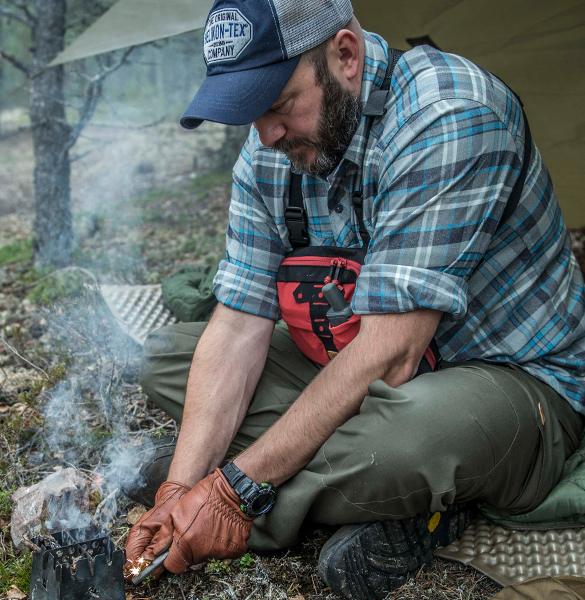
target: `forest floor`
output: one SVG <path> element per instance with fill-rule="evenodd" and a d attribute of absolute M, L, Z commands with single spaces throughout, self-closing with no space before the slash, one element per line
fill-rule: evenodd
<path fill-rule="evenodd" d="M 186 167 L 171 178 L 164 177 L 159 162 L 136 167 L 135 176 L 140 181 L 130 194 L 109 194 L 106 204 L 88 206 L 79 201 L 90 182 L 78 181 L 74 198 L 77 241 L 75 264 L 86 270 L 66 270 L 53 273 L 36 270 L 32 262 L 31 238 L 30 161 L 27 170 L 16 158 L 30 156 L 30 140 L 18 139 L 0 149 L 15 154 L 10 194 L 0 192 L 0 460 L 0 597 L 9 600 L 27 598 L 31 562 L 30 553 L 15 551 L 10 537 L 11 495 L 19 487 L 35 483 L 57 468 L 75 465 L 89 479 L 104 467 L 104 450 L 120 432 L 130 446 L 144 435 L 176 434 L 176 424 L 147 400 L 135 378 L 133 369 L 140 358 L 133 351 L 118 353 L 120 334 L 87 284 L 88 270 L 105 283 L 156 283 L 185 264 L 215 264 L 223 250 L 229 190 L 229 172 L 211 173 L 193 178 Z M 146 583 L 135 589 L 127 587 L 127 600 L 302 599 L 322 600 L 335 597 L 318 578 L 316 563 L 320 547 L 332 530 L 307 529 L 298 545 L 284 552 L 261 555 L 250 553 L 238 561 L 210 561 L 203 570 Z M 499 587 L 486 577 L 460 564 L 437 560 L 388 598 L 394 600 L 482 600 L 492 597 Z M 120 496 L 111 535 L 121 548 L 140 507 Z M 74 390 L 55 422 L 55 391 Z M 576 238 L 576 249 L 583 253 L 584 233 Z"/>

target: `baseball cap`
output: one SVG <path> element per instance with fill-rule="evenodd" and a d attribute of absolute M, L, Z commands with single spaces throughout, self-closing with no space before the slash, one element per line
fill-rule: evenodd
<path fill-rule="evenodd" d="M 350 0 L 216 0 L 208 16 L 203 36 L 203 50 L 208 74 L 179 123 L 187 129 L 194 129 L 207 120 L 233 125 L 241 125 L 253 122 L 271 107 L 280 95 L 304 52 L 317 46 L 335 34 L 351 20 L 353 12 Z"/>

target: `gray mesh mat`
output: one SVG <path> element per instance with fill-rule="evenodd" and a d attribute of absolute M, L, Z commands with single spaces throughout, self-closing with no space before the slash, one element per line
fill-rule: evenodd
<path fill-rule="evenodd" d="M 162 291 L 160 285 L 101 285 L 100 290 L 109 309 L 124 331 L 138 344 L 143 345 L 148 333 L 165 325 L 176 322 L 176 320 L 169 310 L 165 308 L 162 302 Z"/>
<path fill-rule="evenodd" d="M 447 559 L 454 560 L 473 567 L 503 586 L 515 584 L 543 577 L 558 576 L 585 576 L 585 528 L 541 531 L 522 531 L 506 529 L 492 524 L 482 519 L 478 519 L 467 528 L 460 539 L 448 546 L 435 551 L 435 555 Z"/>

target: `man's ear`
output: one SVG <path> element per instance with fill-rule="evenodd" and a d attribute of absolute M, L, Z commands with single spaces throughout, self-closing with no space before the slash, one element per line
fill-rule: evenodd
<path fill-rule="evenodd" d="M 360 41 L 357 35 L 349 29 L 342 29 L 331 39 L 328 48 L 328 61 L 330 70 L 346 89 L 350 89 L 358 93 L 361 86 L 361 72 L 362 66 L 361 62 L 362 58 L 360 50 Z M 357 91 L 353 89 L 357 87 Z"/>

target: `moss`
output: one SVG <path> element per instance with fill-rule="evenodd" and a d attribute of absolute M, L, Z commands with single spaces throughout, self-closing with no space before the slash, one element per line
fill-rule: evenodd
<path fill-rule="evenodd" d="M 33 253 L 32 248 L 32 243 L 30 239 L 14 241 L 13 243 L 0 247 L 0 266 L 21 262 L 31 261 Z"/>
<path fill-rule="evenodd" d="M 27 553 L 19 556 L 10 555 L 12 556 L 3 557 L 0 563 L 0 594 L 5 594 L 11 586 L 15 586 L 27 594 L 29 590 L 29 583 L 32 566 L 32 554 Z"/>
<path fill-rule="evenodd" d="M 39 305 L 48 305 L 53 304 L 59 300 L 69 297 L 77 296 L 81 295 L 85 288 L 87 281 L 87 275 L 80 271 L 73 269 L 53 272 L 39 279 L 37 284 L 27 293 L 27 298 L 32 302 Z"/>

